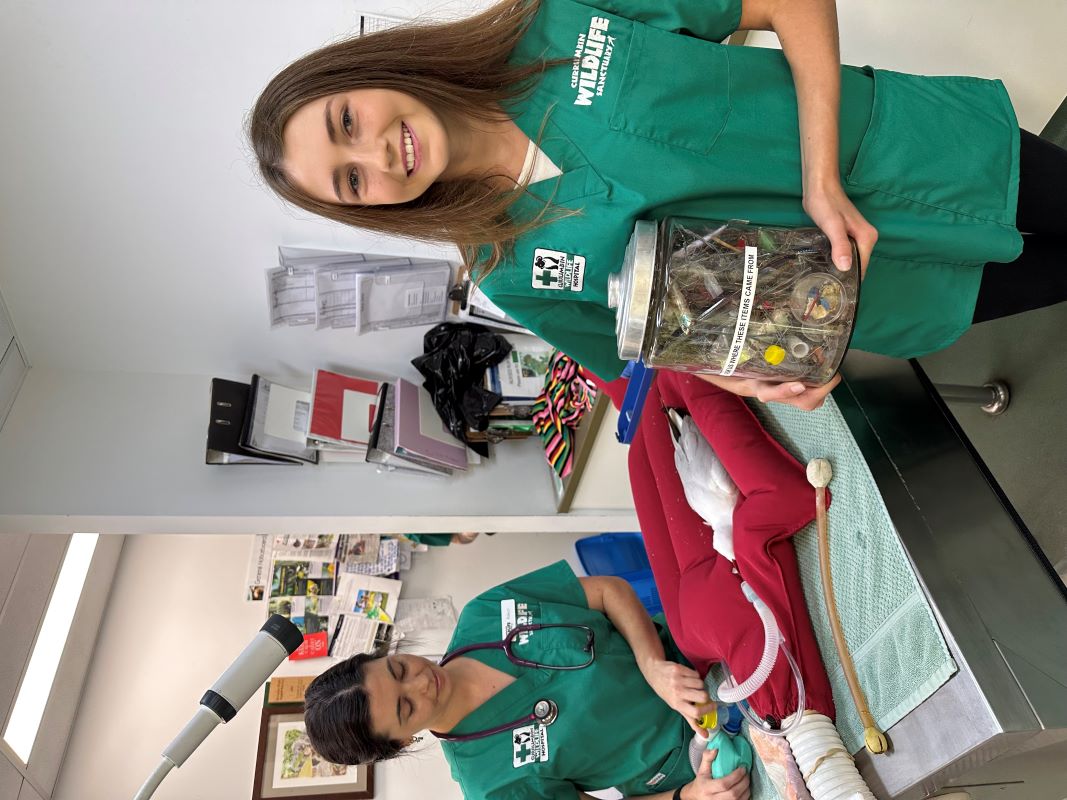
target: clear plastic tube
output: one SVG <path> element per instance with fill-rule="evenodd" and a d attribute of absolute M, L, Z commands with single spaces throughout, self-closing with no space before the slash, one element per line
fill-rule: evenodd
<path fill-rule="evenodd" d="M 765 640 L 763 652 L 755 670 L 744 682 L 738 685 L 728 671 L 727 677 L 718 688 L 718 698 L 725 703 L 737 703 L 750 696 L 766 682 L 776 662 L 781 636 L 772 611 L 755 593 L 745 581 L 741 585 L 746 597 L 753 605 L 763 623 Z"/>
<path fill-rule="evenodd" d="M 798 704 L 797 711 L 793 716 L 793 721 L 781 729 L 774 729 L 767 725 L 766 721 L 761 719 L 749 708 L 748 704 L 743 702 L 738 704 L 739 709 L 751 725 L 763 733 L 773 736 L 785 736 L 796 730 L 800 723 L 805 708 L 806 696 L 804 682 L 797 662 L 784 642 L 780 642 L 779 646 L 791 668 L 797 685 L 798 697 Z"/>
<path fill-rule="evenodd" d="M 700 732 L 694 732 L 693 738 L 691 739 L 688 752 L 690 763 L 694 773 L 697 774 L 705 750 L 710 739 L 710 733 L 706 736 Z"/>

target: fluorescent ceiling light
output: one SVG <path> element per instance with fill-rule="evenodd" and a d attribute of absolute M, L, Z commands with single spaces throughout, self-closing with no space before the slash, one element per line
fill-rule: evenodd
<path fill-rule="evenodd" d="M 19 689 L 3 738 L 23 763 L 27 763 L 37 734 L 84 585 L 98 538 L 98 534 L 77 533 L 72 536 Z"/>

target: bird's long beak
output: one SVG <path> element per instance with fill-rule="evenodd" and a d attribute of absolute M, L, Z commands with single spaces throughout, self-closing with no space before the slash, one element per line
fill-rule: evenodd
<path fill-rule="evenodd" d="M 682 417 L 679 411 L 673 408 L 664 408 L 666 417 L 671 430 L 673 440 L 677 443 L 681 437 Z"/>

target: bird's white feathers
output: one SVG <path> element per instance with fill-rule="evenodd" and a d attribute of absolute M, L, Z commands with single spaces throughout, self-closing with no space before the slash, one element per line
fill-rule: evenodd
<path fill-rule="evenodd" d="M 712 448 L 690 416 L 683 416 L 672 409 L 667 409 L 675 450 L 675 462 L 689 505 L 713 528 L 713 547 L 731 562 L 735 561 L 733 543 L 733 513 L 738 497 L 738 489 Z"/>

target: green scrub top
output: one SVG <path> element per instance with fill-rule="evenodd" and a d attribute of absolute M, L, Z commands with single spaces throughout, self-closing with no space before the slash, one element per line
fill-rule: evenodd
<path fill-rule="evenodd" d="M 624 365 L 617 357 L 614 310 L 607 307 L 607 277 L 619 269 L 635 220 L 678 215 L 789 226 L 812 225 L 802 207 L 802 180 L 796 96 L 789 66 L 781 50 L 716 44 L 739 25 L 741 5 L 737 0 L 545 0 L 513 55 L 514 62 L 566 59 L 547 70 L 533 92 L 511 109 L 518 125 L 564 173 L 559 179 L 538 182 L 510 210 L 517 221 L 532 219 L 550 200 L 550 215 L 571 212 L 517 239 L 512 254 L 483 280 L 483 288 L 504 310 L 603 378 L 617 377 Z M 842 67 L 840 165 L 844 189 L 880 235 L 864 283 L 852 347 L 898 357 L 916 357 L 946 347 L 970 326 L 984 262 L 1014 260 L 1023 243 L 1015 224 L 1018 177 L 1018 125 L 1004 86 L 998 81 L 964 77 L 923 77 L 867 68 Z"/>
<path fill-rule="evenodd" d="M 467 655 L 517 678 L 466 718 L 451 732 L 461 734 L 485 730 L 526 716 L 541 698 L 556 702 L 559 712 L 558 720 L 547 726 L 523 723 L 508 731 L 465 742 L 441 741 L 442 748 L 466 800 L 575 799 L 577 790 L 589 791 L 617 786 L 626 797 L 671 790 L 694 779 L 687 752 L 692 729 L 653 692 L 639 671 L 632 650 L 603 613 L 588 608 L 584 591 L 567 562 L 561 561 L 487 591 L 465 606 L 448 650 L 475 643 L 500 641 L 516 624 L 578 623 L 595 629 L 595 662 L 582 670 L 564 671 L 513 665 L 500 650 L 476 650 Z M 556 630 L 533 631 L 518 655 L 545 663 L 577 663 L 584 635 Z"/>

